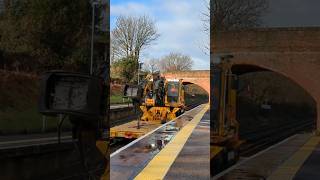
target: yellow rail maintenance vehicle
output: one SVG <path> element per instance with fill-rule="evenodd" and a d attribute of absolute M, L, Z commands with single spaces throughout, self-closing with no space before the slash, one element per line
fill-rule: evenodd
<path fill-rule="evenodd" d="M 167 122 L 174 119 L 185 111 L 184 87 L 182 80 L 174 79 L 166 79 L 158 73 L 147 75 L 145 79 L 138 85 L 127 85 L 125 88 L 125 95 L 133 100 L 134 107 L 138 110 L 141 114 L 138 119 L 118 126 L 116 126 L 110 129 L 110 138 L 126 138 L 131 139 L 138 138 L 157 128 L 158 127 Z"/>
<path fill-rule="evenodd" d="M 239 157 L 239 149 L 243 141 L 239 139 L 239 124 L 237 120 L 237 89 L 238 83 L 237 76 L 231 72 L 231 68 L 232 66 L 228 59 L 233 57 L 224 56 L 226 57 L 221 57 L 221 62 L 216 64 L 212 69 L 212 82 L 213 90 L 211 113 L 212 118 L 211 135 L 210 145 L 211 149 L 210 157 L 211 161 L 211 170 L 212 176 L 220 172 L 224 169 L 230 166 L 238 161 Z"/>

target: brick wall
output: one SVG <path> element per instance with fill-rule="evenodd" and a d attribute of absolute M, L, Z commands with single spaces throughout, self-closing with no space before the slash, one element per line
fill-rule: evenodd
<path fill-rule="evenodd" d="M 320 130 L 320 28 L 316 27 L 310 28 L 274 28 L 268 29 L 264 28 L 260 29 L 255 29 L 244 31 L 239 31 L 221 32 L 211 39 L 211 58 L 221 53 L 229 53 L 233 55 L 232 63 L 237 66 L 246 65 L 252 65 L 266 69 L 280 74 L 290 79 L 306 90 L 313 98 L 317 104 L 318 115 L 317 126 L 318 130 Z"/>

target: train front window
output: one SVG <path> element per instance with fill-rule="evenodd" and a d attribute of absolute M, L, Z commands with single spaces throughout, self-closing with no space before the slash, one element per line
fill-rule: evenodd
<path fill-rule="evenodd" d="M 179 93 L 179 82 L 169 82 L 168 85 L 168 101 L 169 103 L 173 102 L 177 102 L 178 101 Z"/>

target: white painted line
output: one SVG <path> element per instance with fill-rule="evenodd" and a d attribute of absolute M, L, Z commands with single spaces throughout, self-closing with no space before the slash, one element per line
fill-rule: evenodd
<path fill-rule="evenodd" d="M 188 111 L 183 114 L 182 114 L 174 119 L 166 123 L 150 132 L 135 140 L 125 146 L 124 146 L 116 151 L 110 155 L 110 159 L 111 158 L 127 148 L 131 146 L 144 138 L 149 135 L 153 133 L 159 129 L 164 127 L 170 123 L 174 121 L 178 118 L 184 115 L 186 115 L 190 114 L 191 110 Z M 192 109 L 193 110 L 197 108 L 198 108 L 204 104 L 200 104 L 202 105 L 199 105 Z"/>
<path fill-rule="evenodd" d="M 198 127 L 201 128 L 209 128 L 209 126 L 205 125 L 207 126 L 203 125 L 199 125 L 198 123 Z"/>
<path fill-rule="evenodd" d="M 212 178 L 213 180 L 221 178 L 223 176 L 236 168 L 246 162 L 266 152 L 273 148 L 282 144 L 288 141 L 297 136 L 297 134 L 294 135 L 289 137 L 278 143 L 271 146 L 270 147 L 255 154 L 254 155 L 244 159 L 238 163 L 232 166 L 224 171 L 223 171 Z"/>
<path fill-rule="evenodd" d="M 19 148 L 28 147 L 39 146 L 39 145 L 43 146 L 44 145 L 55 144 L 54 143 L 50 142 L 39 142 L 41 143 L 34 144 L 30 144 L 18 145 L 6 147 L 0 147 L 1 150 L 6 149 L 6 150 L 9 149 Z M 72 139 L 68 139 L 68 140 L 61 141 L 61 143 L 74 142 Z M 55 142 L 56 145 L 57 143 L 58 145 L 58 142 Z"/>
<path fill-rule="evenodd" d="M 0 142 L 0 145 L 12 144 L 23 143 L 34 142 L 45 141 L 54 140 L 58 140 L 58 137 L 47 137 L 49 138 L 44 138 L 30 139 L 20 140 L 16 140 L 10 141 Z M 68 139 L 72 137 L 73 136 L 64 136 L 60 138 L 62 139 L 60 140 L 64 139 Z"/>
<path fill-rule="evenodd" d="M 210 122 L 201 121 L 200 124 L 210 124 Z"/>

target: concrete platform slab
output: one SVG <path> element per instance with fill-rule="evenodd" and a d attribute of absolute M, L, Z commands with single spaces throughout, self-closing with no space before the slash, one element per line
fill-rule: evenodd
<path fill-rule="evenodd" d="M 206 180 L 210 178 L 210 114 L 208 110 L 193 132 L 176 159 L 170 168 L 164 179 L 169 180 L 176 180 L 180 179 L 187 180 Z"/>

